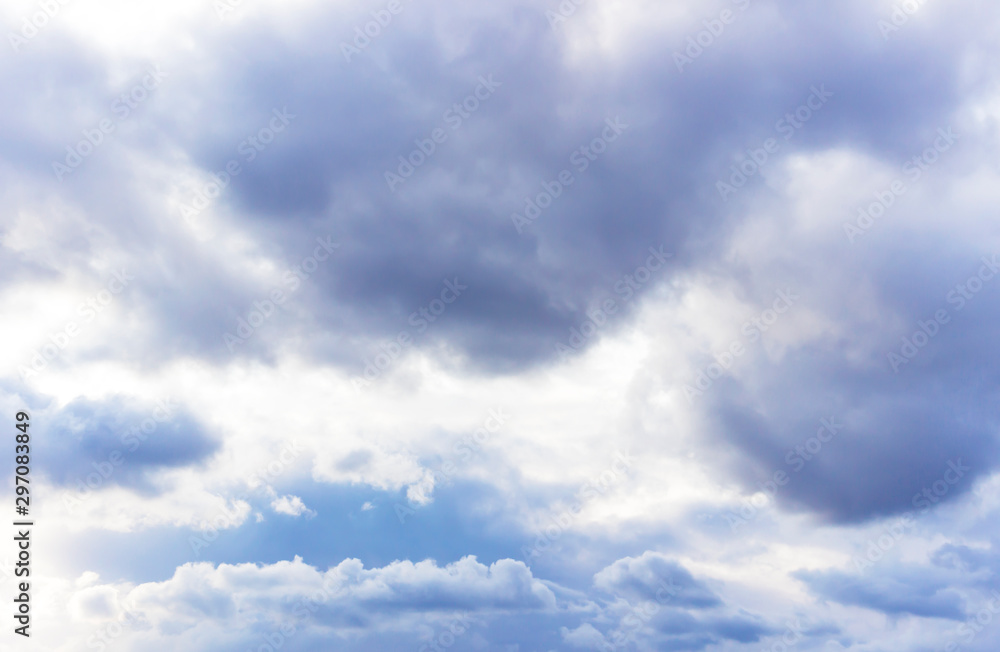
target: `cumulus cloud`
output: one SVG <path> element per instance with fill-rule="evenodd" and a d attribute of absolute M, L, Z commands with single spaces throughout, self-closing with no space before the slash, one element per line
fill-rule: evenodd
<path fill-rule="evenodd" d="M 309 517 L 313 517 L 317 514 L 305 505 L 300 497 L 286 495 L 275 498 L 271 503 L 271 506 L 276 512 L 292 516 L 299 516 L 305 514 Z"/>
<path fill-rule="evenodd" d="M 614 601 L 607 607 L 606 615 L 614 618 L 617 624 L 600 638 L 601 643 L 619 647 L 640 639 L 670 650 L 700 650 L 727 640 L 748 643 L 756 642 L 775 631 L 764 618 L 739 608 L 731 608 L 714 592 L 677 562 L 662 554 L 648 551 L 636 558 L 624 558 L 603 569 L 594 576 L 594 586 L 614 596 Z M 582 641 L 594 628 L 581 628 L 564 634 L 567 641 Z"/>
<path fill-rule="evenodd" d="M 520 562 L 504 559 L 487 566 L 470 556 L 443 567 L 430 560 L 420 562 L 398 561 L 381 568 L 366 568 L 362 562 L 350 558 L 324 572 L 297 559 L 268 565 L 195 563 L 183 565 L 168 580 L 131 586 L 102 585 L 78 591 L 70 601 L 90 619 L 119 620 L 119 612 L 111 613 L 107 604 L 125 604 L 128 611 L 125 639 L 130 649 L 137 649 L 153 630 L 160 637 L 159 650 L 174 644 L 202 645 L 197 641 L 229 628 L 228 645 L 243 645 L 262 636 L 295 637 L 308 649 L 319 638 L 357 642 L 358 637 L 372 636 L 375 649 L 380 649 L 379 635 L 400 631 L 415 634 L 423 625 L 445 623 L 456 614 L 471 614 L 474 621 L 504 613 L 552 613 L 557 607 L 555 594 Z M 231 630 L 238 623 L 248 631 Z"/>
<path fill-rule="evenodd" d="M 351 2 L 172 3 L 149 12 L 102 1 L 64 5 L 34 26 L 41 4 L 16 0 L 0 9 L 11 50 L 0 61 L 5 129 L 0 150 L 0 290 L 4 303 L 0 409 L 33 414 L 32 473 L 40 517 L 54 529 L 40 542 L 56 623 L 28 644 L 61 652 L 116 643 L 126 649 L 243 649 L 293 637 L 296 649 L 393 650 L 445 644 L 456 650 L 546 650 L 622 644 L 623 649 L 738 650 L 801 635 L 806 647 L 945 648 L 994 580 L 998 481 L 996 298 L 1000 269 L 996 10 L 987 5 L 847 1 L 817 6 L 786 0 L 610 3 L 402 3 L 398 12 Z M 905 515 L 911 523 L 865 574 L 846 570 Z M 627 479 L 595 490 L 616 449 L 630 454 Z M 499 429 L 476 429 L 499 404 L 512 415 Z M 967 647 L 995 650 L 999 634 L 983 631 Z M 542 540 L 546 554 L 512 560 Z"/>
<path fill-rule="evenodd" d="M 595 586 L 613 594 L 622 595 L 636 601 L 656 600 L 668 601 L 673 605 L 694 608 L 702 608 L 718 606 L 722 601 L 703 583 L 698 581 L 685 569 L 676 562 L 662 555 L 648 551 L 639 557 L 621 559 L 599 572 L 594 578 Z"/>

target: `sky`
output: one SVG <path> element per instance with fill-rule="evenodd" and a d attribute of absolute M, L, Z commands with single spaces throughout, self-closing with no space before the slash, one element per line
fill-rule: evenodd
<path fill-rule="evenodd" d="M 0 419 L 11 434 L 2 462 L 5 505 L 15 497 L 15 414 L 31 415 L 31 637 L 16 635 L 10 614 L 0 634 L 0 649 L 48 652 L 392 652 L 401 651 L 986 652 L 1000 648 L 1000 369 L 995 325 L 1000 317 L 1000 6 L 978 0 L 711 0 L 365 1 L 184 0 L 159 4 L 101 0 L 9 0 L 0 7 L 0 275 Z M 0 548 L 0 592 L 8 602 L 18 594 L 16 527 L 5 523 Z"/>

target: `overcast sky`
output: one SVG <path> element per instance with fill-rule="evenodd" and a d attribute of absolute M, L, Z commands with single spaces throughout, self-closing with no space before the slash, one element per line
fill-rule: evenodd
<path fill-rule="evenodd" d="M 33 636 L 26 641 L 4 626 L 0 648 L 46 652 L 453 651 L 984 652 L 1000 648 L 1000 462 L 997 321 L 1000 316 L 1000 6 L 978 0 L 712 0 L 500 0 L 493 2 L 186 0 L 162 4 L 67 0 L 10 0 L 1 7 L 0 176 L 0 421 L 27 410 L 33 421 Z M 5 533 L 0 559 L 2 594 L 12 594 L 14 545 Z M 13 459 L 4 463 L 5 495 L 13 495 Z"/>

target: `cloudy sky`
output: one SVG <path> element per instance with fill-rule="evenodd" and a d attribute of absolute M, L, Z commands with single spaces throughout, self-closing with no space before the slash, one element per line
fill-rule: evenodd
<path fill-rule="evenodd" d="M 0 9 L 6 48 L 0 56 L 0 334 L 0 421 L 29 411 L 32 425 L 32 637 L 16 636 L 7 615 L 0 648 L 43 652 L 497 651 L 993 651 L 1000 646 L 1000 464 L 997 324 L 1000 277 L 1000 7 L 981 0 L 711 0 L 499 0 L 495 2 L 188 0 L 158 4 L 100 0 L 8 0 Z M 16 550 L 8 520 L 0 550 L 0 593 L 12 599 Z M 13 444 L 3 461 L 4 495 L 13 502 Z"/>

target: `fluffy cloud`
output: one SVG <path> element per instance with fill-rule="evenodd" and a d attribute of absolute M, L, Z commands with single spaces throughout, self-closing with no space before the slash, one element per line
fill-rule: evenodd
<path fill-rule="evenodd" d="M 37 517 L 51 530 L 37 541 L 49 604 L 39 610 L 38 650 L 78 650 L 94 641 L 130 649 L 252 649 L 292 635 L 296 649 L 395 650 L 434 644 L 459 650 L 660 649 L 743 651 L 793 638 L 803 648 L 996 648 L 998 633 L 959 630 L 983 608 L 996 574 L 997 463 L 997 175 L 996 10 L 971 4 L 841 2 L 819 7 L 783 0 L 695 2 L 422 4 L 180 2 L 147 12 L 109 2 L 69 3 L 31 28 L 41 4 L 18 0 L 0 10 L 12 49 L 0 62 L 6 132 L 0 154 L 0 290 L 4 303 L 0 409 L 32 411 Z M 601 482 L 619 453 L 631 461 L 611 484 Z M 545 553 L 514 559 L 542 541 Z"/>

